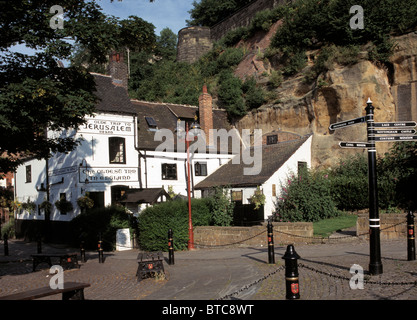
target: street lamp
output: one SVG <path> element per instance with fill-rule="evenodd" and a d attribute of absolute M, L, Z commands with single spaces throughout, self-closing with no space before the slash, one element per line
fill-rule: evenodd
<path fill-rule="evenodd" d="M 200 126 L 195 120 L 191 125 L 191 130 L 190 130 L 187 122 L 186 127 L 185 136 L 187 152 L 187 182 L 188 204 L 188 213 L 189 211 L 188 226 L 189 235 L 188 244 L 188 249 L 193 251 L 194 247 L 194 237 L 192 221 L 191 197 L 191 182 L 190 178 L 191 176 L 190 159 L 189 146 L 189 142 L 192 137 L 192 140 L 199 135 Z M 180 125 L 177 128 L 177 134 L 180 138 L 184 137 L 184 132 Z"/>
<path fill-rule="evenodd" d="M 87 174 L 88 174 L 87 171 L 88 170 L 87 161 L 84 159 L 83 159 L 80 164 L 81 165 L 79 165 L 81 169 L 83 165 L 84 160 L 85 162 L 85 177 L 86 177 L 84 182 L 86 186 L 88 183 L 89 185 L 89 182 Z M 81 187 L 81 192 L 82 194 L 85 190 L 84 188 L 84 191 Z"/>

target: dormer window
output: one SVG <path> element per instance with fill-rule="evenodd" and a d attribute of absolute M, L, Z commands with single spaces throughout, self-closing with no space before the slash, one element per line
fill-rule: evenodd
<path fill-rule="evenodd" d="M 277 144 L 278 140 L 278 136 L 276 135 L 269 135 L 271 136 L 267 136 L 267 145 Z"/>
<path fill-rule="evenodd" d="M 149 116 L 146 116 L 145 119 L 148 125 L 150 131 L 156 131 L 158 128 L 157 124 L 154 118 Z"/>

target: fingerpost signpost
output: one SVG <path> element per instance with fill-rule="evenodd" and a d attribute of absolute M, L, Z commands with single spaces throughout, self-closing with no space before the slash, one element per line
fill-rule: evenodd
<path fill-rule="evenodd" d="M 380 239 L 380 222 L 378 204 L 377 174 L 376 169 L 376 153 L 375 142 L 413 141 L 417 139 L 416 131 L 413 127 L 417 127 L 417 123 L 413 121 L 396 122 L 374 123 L 374 108 L 370 99 L 367 100 L 366 116 L 359 118 L 332 124 L 329 127 L 330 130 L 335 130 L 362 123 L 367 123 L 367 142 L 339 142 L 340 148 L 363 148 L 368 150 L 368 171 L 369 193 L 369 211 L 370 255 L 369 273 L 373 275 L 378 275 L 383 273 L 383 268 L 381 260 Z"/>

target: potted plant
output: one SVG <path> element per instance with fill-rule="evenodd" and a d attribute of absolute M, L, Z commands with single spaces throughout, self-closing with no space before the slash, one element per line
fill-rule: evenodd
<path fill-rule="evenodd" d="M 80 207 L 82 212 L 84 212 L 88 209 L 89 209 L 93 208 L 94 204 L 94 201 L 89 197 L 89 193 L 87 191 L 84 196 L 81 196 L 81 197 L 77 199 L 77 203 L 79 207 Z"/>
<path fill-rule="evenodd" d="M 66 200 L 67 199 L 63 196 L 61 196 L 60 200 L 56 201 L 55 204 L 55 205 L 62 215 L 66 214 L 70 211 L 73 210 L 73 206 L 71 202 Z"/>
<path fill-rule="evenodd" d="M 34 213 L 35 209 L 36 209 L 36 205 L 35 202 L 30 201 L 30 198 L 27 198 L 29 199 L 25 202 L 21 204 L 22 208 L 30 214 Z"/>

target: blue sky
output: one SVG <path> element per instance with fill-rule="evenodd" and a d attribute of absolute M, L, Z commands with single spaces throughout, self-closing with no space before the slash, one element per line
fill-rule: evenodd
<path fill-rule="evenodd" d="M 112 15 L 124 19 L 128 18 L 131 15 L 137 16 L 151 23 L 155 26 L 155 33 L 159 36 L 160 31 L 166 27 L 170 28 L 176 35 L 180 29 L 186 27 L 186 20 L 190 18 L 189 11 L 193 8 L 192 4 L 193 0 L 156 0 L 152 3 L 147 0 L 127 0 L 110 2 L 110 0 L 98 0 L 97 3 L 102 7 L 104 14 Z"/>

